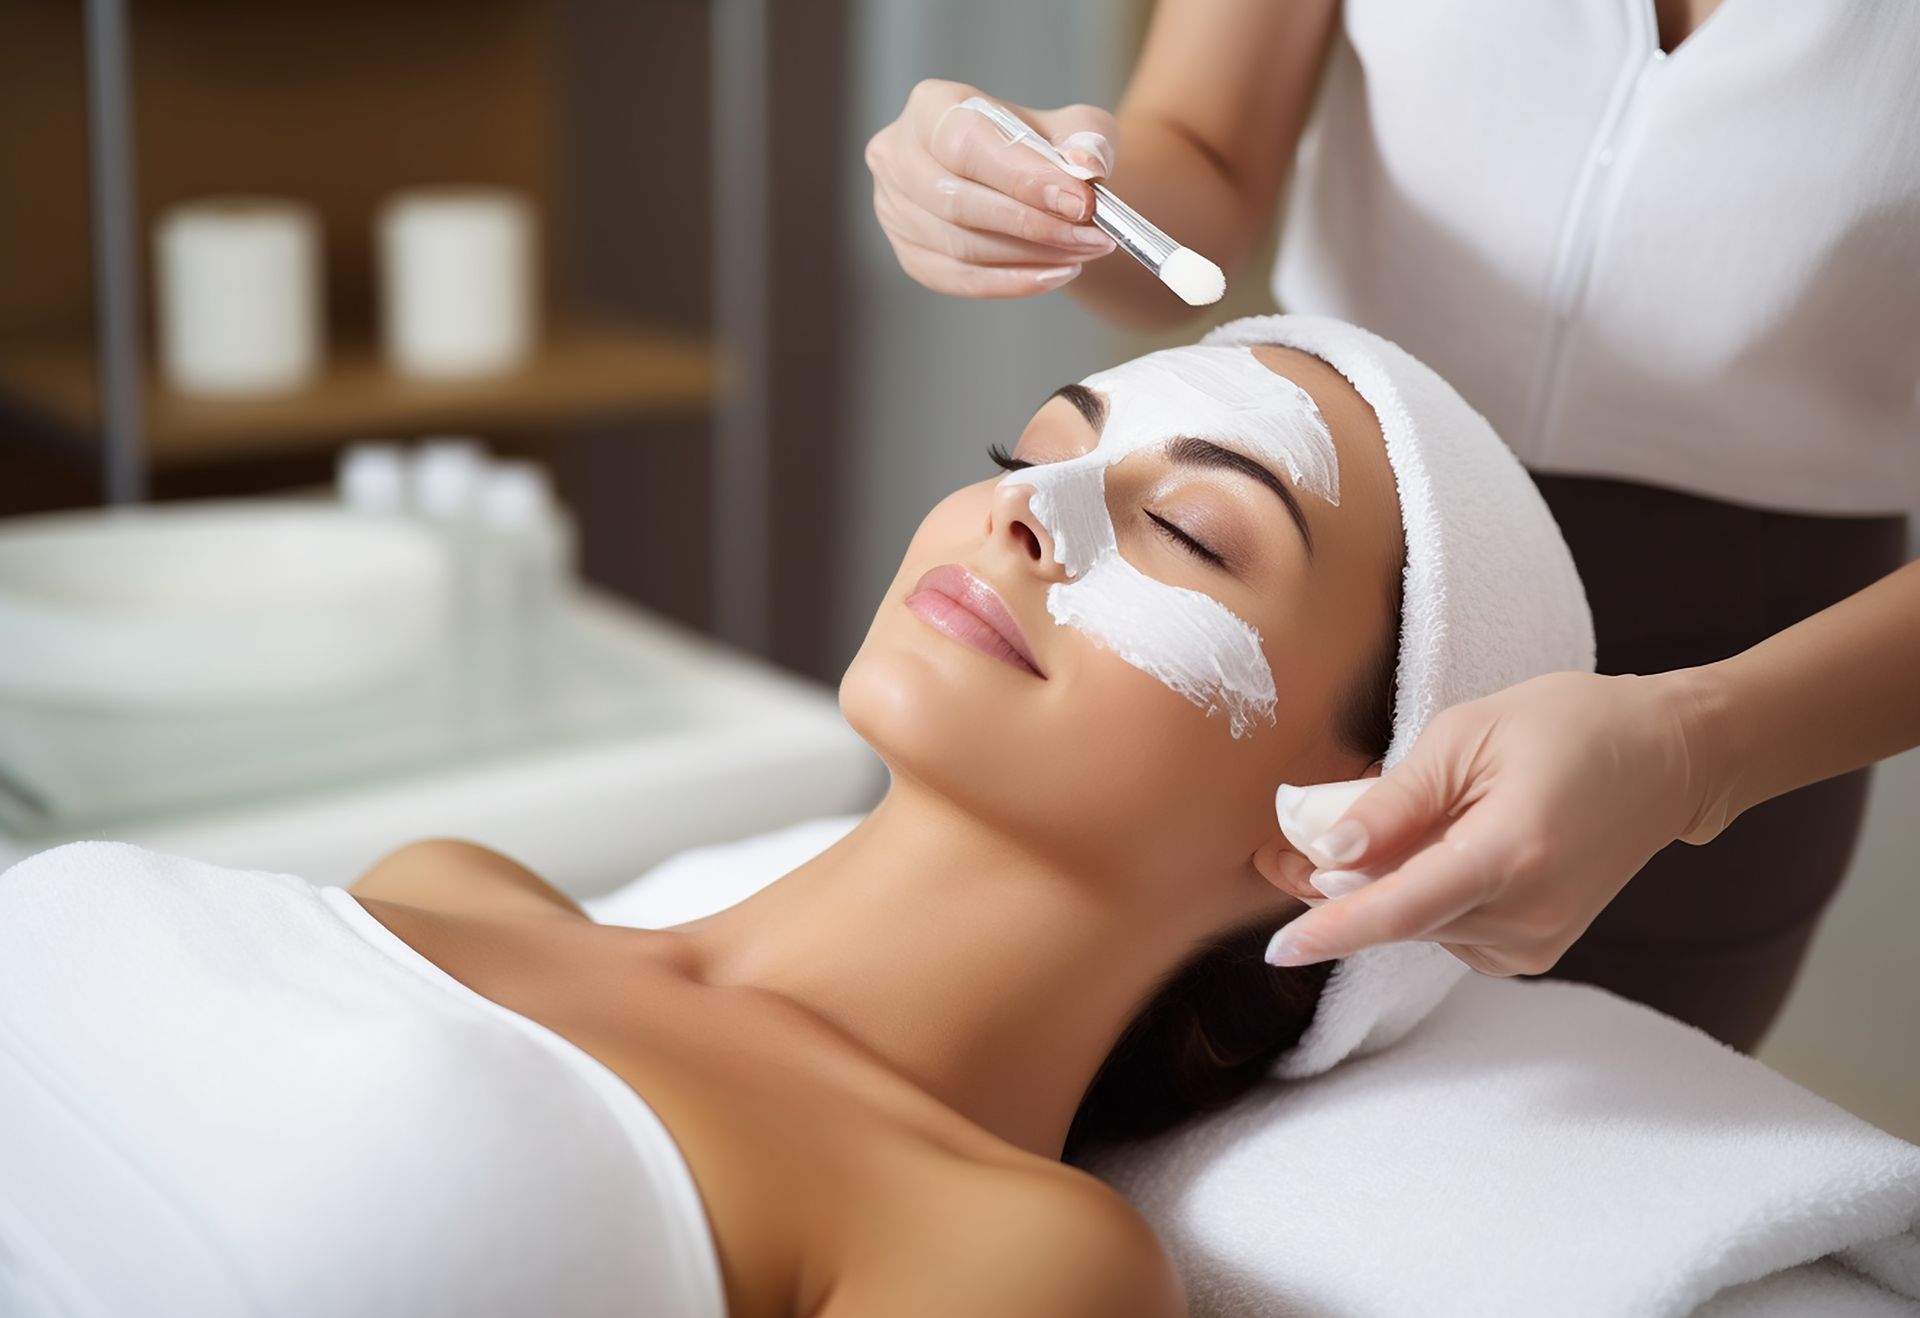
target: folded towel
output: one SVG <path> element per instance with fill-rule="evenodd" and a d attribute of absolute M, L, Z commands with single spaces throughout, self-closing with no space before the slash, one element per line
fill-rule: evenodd
<path fill-rule="evenodd" d="M 1281 1314 L 1652 1316 L 1699 1313 L 1835 1315 L 1920 1312 L 1920 1148 L 1873 1127 L 1697 1029 L 1587 984 L 1473 975 L 1393 1048 L 1304 1081 L 1268 1082 L 1227 1109 L 1144 1144 L 1110 1151 L 1088 1167 L 1128 1197 L 1152 1223 L 1183 1274 L 1194 1314 L 1205 1318 Z"/>
<path fill-rule="evenodd" d="M 1880 1131 L 1695 1028 L 1586 984 L 1470 975 L 1394 1046 L 1305 1079 L 1269 1080 L 1220 1113 L 1192 1121 L 1155 1141 L 1109 1151 L 1088 1163 L 1141 1209 L 1176 1258 L 1197 1318 L 1294 1313 L 1361 1315 L 1668 1315 L 1697 1310 L 1705 1318 L 1786 1318 L 1895 1315 L 1920 1310 L 1920 1148 Z M 698 918 L 739 900 L 824 850 L 859 819 L 844 815 L 680 854 L 615 892 L 583 903 L 596 921 L 655 928 Z"/>
<path fill-rule="evenodd" d="M 1396 480 L 1406 544 L 1402 625 L 1387 769 L 1399 762 L 1437 712 L 1547 672 L 1594 668 L 1594 636 L 1586 597 L 1565 541 L 1531 478 L 1484 418 L 1435 372 L 1386 339 L 1347 323 L 1321 316 L 1251 316 L 1221 325 L 1201 339 L 1202 344 L 1278 344 L 1319 356 L 1348 380 L 1376 414 Z M 1364 949 L 1338 961 L 1326 985 L 1313 1021 L 1298 1043 L 1275 1062 L 1273 1074 L 1286 1078 L 1318 1074 L 1346 1058 L 1369 1055 L 1403 1035 L 1456 986 L 1468 968 L 1435 943 L 1409 942 Z"/>

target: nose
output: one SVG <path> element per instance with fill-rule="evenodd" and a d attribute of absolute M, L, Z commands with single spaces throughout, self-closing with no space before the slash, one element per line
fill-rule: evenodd
<path fill-rule="evenodd" d="M 1004 483 L 995 487 L 989 510 L 987 531 L 989 543 L 1007 553 L 1033 575 L 1047 581 L 1067 581 L 1068 577 L 1064 565 L 1055 561 L 1053 538 L 1031 508 L 1033 488 L 1024 484 Z"/>

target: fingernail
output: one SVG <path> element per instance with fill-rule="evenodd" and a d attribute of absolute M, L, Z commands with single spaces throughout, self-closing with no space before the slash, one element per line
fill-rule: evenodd
<path fill-rule="evenodd" d="M 1048 207 L 1063 217 L 1076 222 L 1084 221 L 1087 217 L 1086 203 L 1084 197 L 1077 192 L 1067 190 L 1055 184 L 1048 184 L 1043 195 Z"/>
<path fill-rule="evenodd" d="M 1075 264 L 1039 270 L 1035 276 L 1036 282 L 1044 286 L 1049 286 L 1067 281 L 1079 272 L 1081 267 Z"/>
<path fill-rule="evenodd" d="M 1094 226 L 1078 226 L 1072 230 L 1073 239 L 1077 244 L 1094 249 L 1103 254 L 1114 250 L 1116 245 L 1113 239 L 1102 230 Z"/>
<path fill-rule="evenodd" d="M 1084 130 L 1072 133 L 1055 145 L 1064 152 L 1077 151 L 1089 158 L 1103 175 L 1112 171 L 1114 155 L 1112 145 L 1104 135 L 1093 131 Z"/>
<path fill-rule="evenodd" d="M 1348 819 L 1341 821 L 1310 843 L 1309 849 L 1323 868 L 1338 868 L 1358 859 L 1365 850 L 1367 842 L 1367 831 L 1359 820 Z"/>
<path fill-rule="evenodd" d="M 1265 959 L 1269 964 L 1289 967 L 1316 963 L 1328 959 L 1325 954 L 1299 940 L 1290 927 L 1284 927 L 1274 935 L 1267 948 Z"/>
<path fill-rule="evenodd" d="M 1308 882 L 1329 899 L 1340 897 L 1366 886 L 1372 881 L 1370 877 L 1358 871 L 1329 869 L 1317 870 L 1309 877 Z"/>

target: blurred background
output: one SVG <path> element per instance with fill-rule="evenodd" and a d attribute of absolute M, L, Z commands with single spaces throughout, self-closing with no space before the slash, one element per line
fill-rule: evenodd
<path fill-rule="evenodd" d="M 604 891 L 674 850 L 871 804 L 880 768 L 834 715 L 831 686 L 854 651 L 910 532 L 935 499 L 989 473 L 986 445 L 1011 439 L 1053 387 L 1155 345 L 1102 327 L 1064 297 L 972 304 L 930 294 L 901 273 L 873 218 L 862 148 L 925 76 L 963 80 L 1022 104 L 1116 103 L 1144 28 L 1149 0 L 814 0 L 803 6 L 756 0 L 0 0 L 0 864 L 70 837 L 105 836 L 343 884 L 396 844 L 441 832 L 473 837 L 515 855 L 581 895 Z M 1920 991 L 1905 936 L 1920 920 L 1920 756 L 1881 769 L 1865 843 L 1764 1060 L 1889 1130 L 1920 1139 L 1920 1046 L 1892 1044 Z M 1255 277 L 1169 342 L 1272 303 Z"/>

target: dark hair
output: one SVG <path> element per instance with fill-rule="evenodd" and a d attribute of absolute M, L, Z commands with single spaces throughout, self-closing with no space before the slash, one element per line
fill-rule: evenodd
<path fill-rule="evenodd" d="M 1335 961 L 1290 968 L 1268 966 L 1263 954 L 1274 929 L 1271 917 L 1262 916 L 1208 940 L 1162 980 L 1111 1050 L 1083 1097 L 1067 1134 L 1061 1157 L 1065 1162 L 1100 1146 L 1156 1135 L 1191 1116 L 1223 1107 L 1248 1090 L 1307 1030 Z M 1383 758 L 1391 737 L 1402 608 L 1401 566 L 1396 565 L 1390 588 L 1389 627 L 1370 664 L 1349 689 L 1335 712 L 1335 731 L 1342 744 L 1371 758 Z"/>

